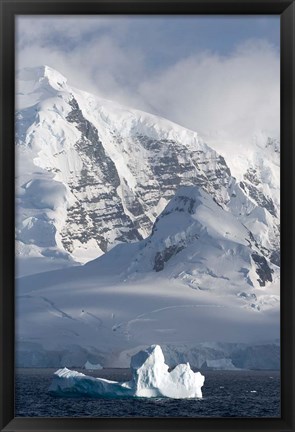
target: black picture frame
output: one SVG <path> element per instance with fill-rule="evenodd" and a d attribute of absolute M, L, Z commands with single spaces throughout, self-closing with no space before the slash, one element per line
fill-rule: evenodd
<path fill-rule="evenodd" d="M 292 266 L 294 259 L 294 189 L 295 99 L 295 0 L 146 0 L 126 0 L 42 0 L 0 0 L 1 56 L 1 134 L 0 157 L 1 164 L 0 191 L 0 210 L 1 240 L 0 249 L 1 267 L 0 272 L 1 282 L 0 315 L 1 319 L 0 338 L 0 427 L 2 431 L 61 431 L 65 430 L 72 431 L 92 430 L 105 431 L 180 431 L 184 430 L 211 431 L 283 431 L 295 431 L 295 384 L 294 375 L 295 371 L 294 354 L 295 343 L 294 302 L 294 276 Z M 74 15 L 97 14 L 191 14 L 220 14 L 224 15 L 245 14 L 261 14 L 280 15 L 281 23 L 281 246 L 282 256 L 281 279 L 281 418 L 167 418 L 47 418 L 14 418 L 14 79 L 15 51 L 14 22 L 16 15 L 70 14 Z"/>

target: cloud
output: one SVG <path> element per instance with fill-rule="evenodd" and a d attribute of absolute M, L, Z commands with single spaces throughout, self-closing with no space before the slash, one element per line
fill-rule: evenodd
<path fill-rule="evenodd" d="M 226 56 L 220 56 L 210 53 L 190 57 L 177 63 L 157 76 L 140 84 L 139 91 L 142 97 L 163 116 L 166 112 L 169 118 L 185 126 L 198 131 L 209 140 L 239 142 L 245 143 L 250 140 L 257 131 L 265 131 L 271 135 L 278 136 L 280 125 L 280 69 L 279 56 L 276 50 L 265 41 L 248 41 Z"/>
<path fill-rule="evenodd" d="M 80 44 L 81 40 L 85 39 L 98 31 L 105 31 L 115 25 L 114 20 L 109 17 L 101 17 L 98 19 L 94 16 L 84 16 L 82 20 L 81 17 L 67 16 L 62 15 L 53 17 L 40 16 L 18 16 L 16 22 L 17 26 L 17 30 L 19 37 L 18 42 L 21 47 L 28 44 L 54 45 L 54 40 L 56 49 L 65 49 L 65 42 L 73 44 Z"/>
<path fill-rule="evenodd" d="M 70 84 L 77 87 L 104 97 L 120 101 L 128 101 L 131 105 L 140 103 L 131 95 L 136 93 L 136 87 L 139 81 L 145 74 L 144 59 L 143 53 L 135 47 L 123 46 L 121 41 L 126 31 L 125 21 L 107 18 L 89 18 L 85 19 L 60 17 L 56 19 L 48 19 L 22 18 L 18 20 L 17 31 L 17 48 L 16 65 L 17 69 L 29 66 L 38 66 L 44 64 L 48 65 L 56 69 L 67 77 Z"/>
<path fill-rule="evenodd" d="M 178 51 L 171 62 L 159 64 L 159 54 L 166 49 L 173 50 L 173 40 L 169 45 L 165 37 L 161 38 L 161 22 L 157 20 L 157 29 L 158 47 L 152 37 L 147 20 L 137 22 L 137 27 L 125 18 L 117 19 L 113 17 L 61 18 L 20 17 L 18 21 L 17 34 L 18 50 L 17 63 L 18 67 L 47 64 L 64 74 L 72 85 L 133 107 L 149 111 L 167 118 L 196 131 L 224 154 L 225 149 L 232 151 L 233 146 L 244 146 L 250 142 L 254 134 L 262 131 L 271 136 L 279 136 L 280 90 L 280 63 L 278 50 L 265 40 L 257 39 L 247 40 L 222 55 L 213 50 L 203 51 L 191 48 L 191 53 Z M 148 47 L 147 40 L 153 40 L 153 45 Z M 177 37 L 181 37 L 178 30 Z"/>

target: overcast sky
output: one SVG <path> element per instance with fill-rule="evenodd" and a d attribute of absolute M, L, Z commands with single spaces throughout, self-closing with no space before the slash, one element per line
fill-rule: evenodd
<path fill-rule="evenodd" d="M 280 65 L 279 61 L 280 25 L 278 16 L 241 17 L 145 16 L 112 16 L 71 17 L 17 16 L 17 68 L 46 64 L 58 70 L 68 78 L 69 84 L 130 106 L 160 115 L 196 131 L 216 147 L 229 145 L 232 149 L 233 143 L 246 144 L 252 140 L 254 135 L 262 131 L 271 136 L 279 136 Z"/>

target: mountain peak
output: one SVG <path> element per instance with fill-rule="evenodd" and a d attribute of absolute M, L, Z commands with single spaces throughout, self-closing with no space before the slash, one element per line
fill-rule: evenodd
<path fill-rule="evenodd" d="M 52 68 L 46 65 L 42 67 L 44 71 L 44 77 L 48 79 L 49 82 L 54 83 L 60 86 L 64 85 L 67 81 L 67 78 L 59 72 Z"/>
<path fill-rule="evenodd" d="M 203 200 L 206 199 L 206 195 L 203 190 L 196 186 L 181 186 L 177 191 L 175 195 L 168 205 L 163 213 L 163 215 L 169 214 L 173 211 L 184 212 L 191 214 L 193 214 L 195 210 L 198 205 L 202 204 Z"/>
<path fill-rule="evenodd" d="M 42 66 L 31 67 L 27 67 L 19 70 L 17 74 L 17 78 L 22 81 L 32 81 L 36 83 L 41 83 L 43 79 L 47 79 L 50 83 L 61 86 L 67 82 L 67 80 L 61 73 L 47 65 L 40 65 Z"/>
<path fill-rule="evenodd" d="M 21 109 L 30 107 L 43 100 L 49 97 L 50 94 L 54 94 L 58 91 L 66 90 L 67 79 L 59 72 L 47 65 L 41 65 L 43 66 L 27 67 L 17 71 L 16 76 L 16 103 L 17 109 Z"/>

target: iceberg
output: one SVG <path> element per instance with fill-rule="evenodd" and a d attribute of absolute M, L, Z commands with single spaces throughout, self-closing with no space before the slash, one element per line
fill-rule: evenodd
<path fill-rule="evenodd" d="M 238 368 L 234 366 L 234 365 L 231 358 L 222 358 L 218 359 L 210 359 L 212 360 L 207 359 L 204 364 L 203 367 L 207 368 L 205 369 L 222 370 L 238 370 Z"/>
<path fill-rule="evenodd" d="M 84 366 L 85 369 L 88 370 L 100 370 L 104 368 L 99 364 L 92 364 L 91 362 L 87 361 L 86 362 Z"/>
<path fill-rule="evenodd" d="M 189 363 L 177 365 L 170 373 L 169 367 L 165 362 L 164 356 L 160 345 L 153 345 L 139 352 L 132 357 L 130 365 L 132 376 L 130 381 L 121 383 L 100 378 L 95 378 L 76 371 L 65 368 L 57 370 L 54 374 L 52 382 L 49 388 L 49 393 L 55 396 L 66 396 L 73 397 L 77 396 L 100 397 L 112 398 L 131 397 L 144 397 L 146 398 L 159 397 L 179 399 L 186 398 L 202 398 L 202 393 L 201 389 L 204 383 L 205 377 L 199 372 L 193 372 L 190 367 Z"/>
<path fill-rule="evenodd" d="M 152 345 L 152 346 L 134 355 L 131 359 L 130 365 L 132 373 L 132 379 L 130 383 L 136 397 L 165 397 L 178 399 L 179 398 L 202 398 L 201 386 L 203 386 L 205 378 L 198 372 L 194 373 L 191 369 L 189 363 L 185 364 L 180 364 L 174 368 L 171 372 L 168 371 L 169 367 L 165 362 L 164 356 L 160 345 Z"/>

